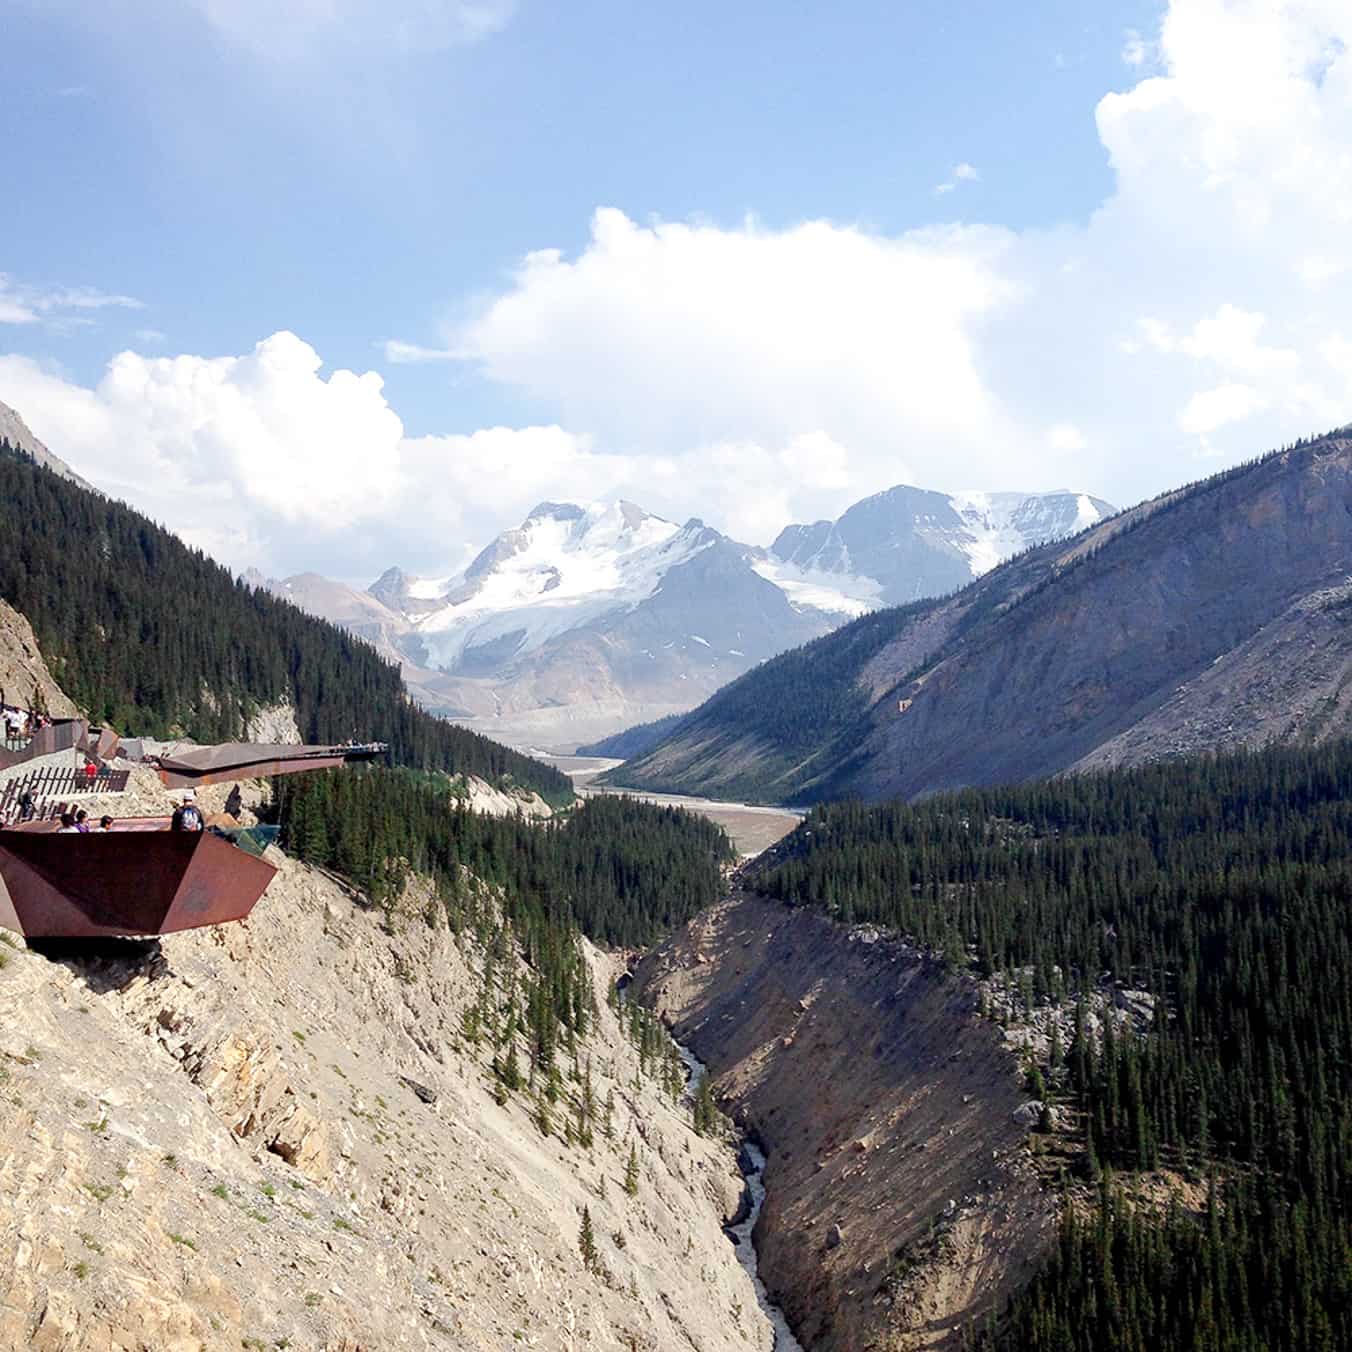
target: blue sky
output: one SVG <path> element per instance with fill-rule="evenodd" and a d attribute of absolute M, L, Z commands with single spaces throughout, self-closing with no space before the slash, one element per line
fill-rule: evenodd
<path fill-rule="evenodd" d="M 529 249 L 583 247 L 597 205 L 618 206 L 636 219 L 705 217 L 733 226 L 750 212 L 772 227 L 823 216 L 895 233 L 950 215 L 1023 227 L 1084 219 L 1111 187 L 1107 163 L 1087 111 L 1105 88 L 1128 83 L 1121 57 L 1125 31 L 1152 23 L 1156 5 L 875 3 L 836 6 L 747 3 L 543 5 L 524 0 L 494 34 L 430 52 L 338 50 L 317 68 L 296 57 L 278 69 L 183 5 L 131 5 L 99 22 L 83 4 L 23 6 L 7 26 L 6 159 L 20 184 L 5 233 L 10 274 L 144 298 L 146 311 L 51 343 L 50 354 L 86 380 L 141 329 L 156 328 L 175 349 L 233 353 L 280 327 L 298 331 L 336 365 L 367 366 L 388 335 L 431 336 L 446 314 L 499 284 L 505 271 Z M 406 370 L 386 376 L 409 430 L 433 433 L 475 418 L 514 416 L 512 396 Z M 933 195 L 955 164 L 977 161 L 982 177 L 949 202 Z"/>
<path fill-rule="evenodd" d="M 673 515 L 699 514 L 750 540 L 903 479 L 939 488 L 1078 487 L 1125 502 L 1336 420 L 1350 391 L 1338 323 L 1350 134 L 1343 6 L 1318 0 L 1144 3 L 554 4 L 523 0 L 295 0 L 282 27 L 264 0 L 11 0 L 4 15 L 7 80 L 0 104 L 10 190 L 0 249 L 0 395 L 89 477 L 146 506 L 233 563 L 362 575 L 392 562 L 446 569 L 541 497 L 624 494 Z"/>

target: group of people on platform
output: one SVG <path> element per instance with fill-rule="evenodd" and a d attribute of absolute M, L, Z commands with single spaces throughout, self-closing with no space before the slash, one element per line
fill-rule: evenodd
<path fill-rule="evenodd" d="M 189 788 L 171 816 L 170 829 L 176 832 L 203 832 L 206 828 L 205 816 L 196 801 L 195 791 Z M 69 809 L 60 814 L 58 834 L 73 833 L 108 832 L 114 829 L 115 819 L 110 815 L 101 815 L 96 829 L 84 809 Z M 37 805 L 31 793 L 25 791 L 19 800 L 17 818 L 19 824 L 33 821 L 37 815 Z"/>
<path fill-rule="evenodd" d="M 170 830 L 177 832 L 202 832 L 206 827 L 205 817 L 196 802 L 195 790 L 189 789 L 171 817 Z M 64 812 L 60 818 L 61 824 L 58 833 L 87 833 L 94 829 L 89 822 L 88 815 L 84 810 Z M 100 818 L 98 831 L 105 832 L 113 829 L 115 819 L 107 814 Z"/>
<path fill-rule="evenodd" d="M 41 728 L 50 725 L 51 719 L 44 714 L 0 702 L 0 732 L 6 740 L 16 741 L 29 736 Z"/>
<path fill-rule="evenodd" d="M 87 812 L 83 810 L 63 813 L 60 818 L 61 824 L 58 833 L 88 833 L 94 830 L 89 821 Z M 98 831 L 105 832 L 112 830 L 114 819 L 109 815 L 105 815 L 100 818 Z"/>

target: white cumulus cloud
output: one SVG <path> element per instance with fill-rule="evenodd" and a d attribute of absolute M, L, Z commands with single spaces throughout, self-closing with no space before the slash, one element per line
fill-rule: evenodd
<path fill-rule="evenodd" d="M 451 348 L 468 355 L 490 378 L 522 388 L 558 407 L 564 425 L 587 430 L 602 445 L 673 455 L 694 446 L 736 443 L 783 447 L 802 435 L 820 434 L 881 466 L 916 446 L 942 443 L 958 467 L 980 479 L 1004 425 L 1000 405 L 982 378 L 971 330 L 977 321 L 1013 301 L 1018 287 L 1000 275 L 1000 257 L 1011 241 L 1004 231 L 947 228 L 891 239 L 821 221 L 773 232 L 750 222 L 735 230 L 688 223 L 638 224 L 616 209 L 602 209 L 594 216 L 590 244 L 572 261 L 551 249 L 524 258 L 510 288 L 456 335 Z"/>
<path fill-rule="evenodd" d="M 323 377 L 319 355 L 295 335 L 281 331 L 240 357 L 147 357 L 128 350 L 114 357 L 96 388 L 81 387 L 21 356 L 0 357 L 0 399 L 20 409 L 41 438 L 94 482 L 163 519 L 196 544 L 212 543 L 231 562 L 241 561 L 240 549 L 272 553 L 272 543 L 293 534 L 310 545 L 388 512 L 404 488 L 400 460 L 403 425 L 384 399 L 380 375 L 339 370 Z"/>
<path fill-rule="evenodd" d="M 472 362 L 492 380 L 527 393 L 599 446 L 663 460 L 696 446 L 784 447 L 800 436 L 820 433 L 848 451 L 849 482 L 860 495 L 897 481 L 903 464 L 924 485 L 1049 488 L 1068 483 L 1127 502 L 1204 470 L 1192 460 L 1237 459 L 1352 417 L 1352 390 L 1344 363 L 1329 358 L 1352 325 L 1352 8 L 1332 0 L 1173 0 L 1156 31 L 1139 39 L 1136 83 L 1101 99 L 1093 115 L 1117 180 L 1113 194 L 1083 225 L 1017 232 L 993 226 L 925 229 L 888 236 L 849 223 L 818 220 L 778 229 L 745 223 L 642 221 L 612 207 L 597 211 L 586 246 L 574 256 L 546 247 L 524 257 L 496 298 L 421 357 Z M 946 182 L 970 181 L 978 170 L 963 163 Z"/>
<path fill-rule="evenodd" d="M 1341 0 L 1172 0 L 1158 28 L 1128 48 L 1132 85 L 1090 107 L 1116 186 L 1089 219 L 1050 230 L 944 225 L 888 235 L 850 222 L 662 221 L 603 206 L 579 252 L 544 247 L 527 254 L 467 322 L 453 321 L 433 344 L 391 339 L 387 362 L 444 362 L 462 382 L 467 368 L 543 410 L 538 427 L 448 428 L 448 435 L 407 440 L 375 374 L 322 373 L 319 356 L 297 338 L 279 334 L 236 358 L 120 356 L 97 386 L 84 390 L 21 358 L 0 361 L 0 393 L 83 472 L 208 538 L 242 564 L 251 548 L 289 570 L 316 563 L 348 576 L 391 561 L 456 560 L 543 498 L 624 495 L 674 518 L 697 515 L 750 541 L 767 541 L 785 522 L 834 515 L 856 498 L 902 481 L 945 490 L 1072 487 L 1125 503 L 1352 416 L 1352 9 Z M 0 321 L 33 323 L 33 301 L 0 286 Z M 321 27 L 347 0 L 298 8 Z M 972 182 L 978 170 L 962 163 L 946 182 Z"/>

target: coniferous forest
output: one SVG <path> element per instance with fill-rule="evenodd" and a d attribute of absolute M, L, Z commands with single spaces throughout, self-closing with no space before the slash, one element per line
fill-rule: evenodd
<path fill-rule="evenodd" d="M 56 682 L 96 721 L 148 736 L 187 735 L 205 743 L 238 739 L 256 709 L 279 701 L 295 705 L 302 738 L 323 743 L 354 739 L 388 741 L 395 764 L 467 774 L 533 789 L 555 805 L 572 800 L 570 781 L 551 767 L 417 709 L 406 697 L 398 669 L 342 630 L 235 578 L 225 569 L 129 507 L 74 484 L 0 442 L 0 499 L 5 505 L 5 528 L 0 533 L 0 595 L 29 619 Z"/>
<path fill-rule="evenodd" d="M 949 793 L 918 804 L 837 804 L 817 808 L 754 881 L 762 892 L 789 903 L 821 905 L 846 922 L 873 921 L 913 936 L 958 967 L 1016 975 L 1033 1003 L 1065 1002 L 1077 1010 L 1076 1034 L 1049 1068 L 1083 1137 L 1083 1167 L 1102 1193 L 1091 1214 L 1075 1209 L 1044 1272 L 1018 1297 L 988 1341 L 998 1349 L 1328 1350 L 1352 1346 L 1352 879 L 1352 743 L 1273 749 L 1011 787 Z M 1149 990 L 1159 998 L 1156 1016 L 1145 1033 L 1085 1036 L 1083 997 L 1112 983 Z M 1146 1212 L 1127 1203 L 1113 1179 L 1163 1167 L 1207 1185 L 1204 1213 Z"/>
<path fill-rule="evenodd" d="M 578 929 L 601 944 L 626 947 L 648 945 L 719 898 L 720 866 L 735 856 L 723 828 L 684 809 L 654 805 L 629 797 L 603 795 L 588 799 L 562 818 L 538 823 L 520 816 L 496 817 L 468 809 L 443 777 L 374 768 L 279 778 L 275 782 L 276 811 L 285 848 L 298 858 L 342 872 L 377 904 L 399 890 L 410 871 L 452 884 L 459 868 L 504 891 L 512 908 Z"/>
<path fill-rule="evenodd" d="M 412 872 L 432 878 L 453 930 L 476 930 L 490 952 L 502 943 L 496 912 L 485 906 L 480 884 L 490 885 L 532 974 L 521 1017 L 536 1055 L 548 1060 L 560 1035 L 585 1033 L 593 996 L 575 940 L 580 931 L 603 945 L 648 945 L 718 898 L 722 865 L 735 855 L 723 828 L 692 813 L 624 797 L 601 796 L 587 800 L 561 820 L 539 823 L 517 817 L 495 817 L 467 809 L 443 776 L 376 768 L 279 778 L 274 783 L 274 808 L 284 847 L 298 859 L 340 872 L 377 904 L 391 904 Z"/>

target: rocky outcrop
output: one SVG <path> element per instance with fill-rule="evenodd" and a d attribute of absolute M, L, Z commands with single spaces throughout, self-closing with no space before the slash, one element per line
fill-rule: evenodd
<path fill-rule="evenodd" d="M 1024 1147 L 1028 1129 L 1015 1061 L 994 1025 L 978 1017 L 974 987 L 911 947 L 868 930 L 845 931 L 815 912 L 797 911 L 740 895 L 708 911 L 643 961 L 635 986 L 709 1067 L 718 1097 L 767 1149 L 766 1200 L 756 1235 L 762 1277 L 811 1352 L 959 1347 L 963 1325 L 1002 1305 L 1053 1236 L 1055 1204 L 1035 1178 Z"/>
<path fill-rule="evenodd" d="M 28 620 L 0 598 L 0 695 L 9 704 L 25 708 L 29 706 L 36 688 L 50 713 L 57 717 L 78 717 L 79 710 L 57 685 L 43 658 Z"/>
<path fill-rule="evenodd" d="M 286 700 L 258 708 L 250 718 L 246 728 L 244 740 L 262 744 L 299 744 L 304 740 L 299 730 L 295 705 Z"/>
<path fill-rule="evenodd" d="M 476 811 L 491 816 L 513 816 L 520 814 L 533 819 L 546 819 L 553 816 L 552 809 L 538 794 L 523 790 L 511 790 L 499 788 L 476 776 L 461 776 L 455 786 L 465 802 Z"/>
<path fill-rule="evenodd" d="M 602 1000 L 593 1032 L 577 1049 L 602 1103 L 613 1093 L 613 1132 L 585 1148 L 539 1130 L 522 1095 L 496 1102 L 485 1055 L 466 1040 L 462 1016 L 482 985 L 483 955 L 472 939 L 453 939 L 427 890 L 414 886 L 391 916 L 364 911 L 338 883 L 271 852 L 281 871 L 248 922 L 170 936 L 158 947 L 51 948 L 41 954 L 0 942 L 0 1346 L 59 1352 L 236 1352 L 241 1346 L 353 1352 L 402 1349 L 702 1348 L 706 1352 L 767 1352 L 771 1335 L 720 1225 L 737 1208 L 742 1188 L 731 1149 L 692 1132 L 688 1112 L 639 1070 L 638 1054 Z M 578 1243 L 583 1206 L 594 1223 L 600 1271 L 584 1269 Z M 586 948 L 598 992 L 617 974 L 612 959 Z M 623 1189 L 630 1146 L 641 1161 L 637 1197 Z"/>

